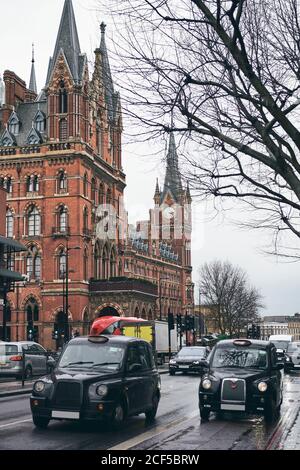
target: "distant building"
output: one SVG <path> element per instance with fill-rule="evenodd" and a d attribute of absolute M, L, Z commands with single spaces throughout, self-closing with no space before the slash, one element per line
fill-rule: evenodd
<path fill-rule="evenodd" d="M 288 334 L 293 335 L 293 340 L 296 341 L 300 341 L 300 316 L 299 312 L 288 318 Z"/>

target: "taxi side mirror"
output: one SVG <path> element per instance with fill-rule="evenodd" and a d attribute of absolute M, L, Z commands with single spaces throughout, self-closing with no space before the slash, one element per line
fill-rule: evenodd
<path fill-rule="evenodd" d="M 204 359 L 204 358 L 200 360 L 200 364 L 204 367 L 209 369 L 210 365 L 208 360 L 207 362 L 207 359 Z"/>

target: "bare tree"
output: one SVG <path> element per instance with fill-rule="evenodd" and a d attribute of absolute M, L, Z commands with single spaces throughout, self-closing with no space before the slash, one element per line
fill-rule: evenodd
<path fill-rule="evenodd" d="M 120 1 L 109 0 L 109 9 L 115 16 L 117 24 L 116 50 L 120 66 L 117 75 L 118 85 L 122 90 L 123 104 L 128 115 L 139 125 L 138 135 L 143 136 L 140 126 L 144 126 L 144 132 L 153 135 L 173 130 L 182 136 L 186 161 L 184 172 L 195 194 L 204 197 L 211 195 L 220 200 L 239 199 L 245 204 L 246 223 L 252 227 L 272 229 L 276 252 L 289 256 L 299 257 L 300 220 L 300 133 L 298 128 L 300 96 L 300 39 L 299 0 L 126 0 Z M 170 125 L 170 113 L 174 119 Z"/>
<path fill-rule="evenodd" d="M 258 317 L 259 309 L 263 307 L 260 294 L 255 288 L 250 286 L 246 274 L 241 268 L 234 266 L 230 262 L 212 261 L 214 262 L 204 264 L 199 271 L 199 279 L 200 290 L 207 306 L 211 312 L 212 318 L 218 326 L 219 331 L 223 334 L 238 335 L 246 328 L 248 323 L 254 322 Z"/>

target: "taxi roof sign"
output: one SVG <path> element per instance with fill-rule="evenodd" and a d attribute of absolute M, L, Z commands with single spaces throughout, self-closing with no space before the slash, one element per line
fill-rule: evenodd
<path fill-rule="evenodd" d="M 237 339 L 233 341 L 233 344 L 239 346 L 248 346 L 252 344 L 252 342 L 248 339 Z"/>
<path fill-rule="evenodd" d="M 106 343 L 109 339 L 108 337 L 99 335 L 98 336 L 94 336 L 90 335 L 89 337 L 88 335 L 88 341 L 95 343 Z"/>

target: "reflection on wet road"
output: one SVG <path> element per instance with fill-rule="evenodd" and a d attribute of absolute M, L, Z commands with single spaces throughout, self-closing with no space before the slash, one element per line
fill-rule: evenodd
<path fill-rule="evenodd" d="M 200 423 L 197 392 L 200 378 L 196 376 L 177 375 L 173 377 L 162 375 L 162 397 L 155 423 L 147 426 L 143 415 L 130 418 L 122 431 L 116 433 L 96 424 L 73 422 L 51 422 L 47 430 L 36 430 L 32 424 L 28 396 L 0 399 L 0 449 L 96 449 L 100 450 L 109 449 L 123 450 L 128 449 L 186 450 L 217 449 L 247 450 L 254 449 L 300 449 L 300 373 L 295 373 L 284 376 L 284 397 L 280 419 L 271 425 L 267 425 L 262 417 L 239 415 L 231 413 L 225 413 L 220 416 L 212 415 L 209 422 Z"/>

